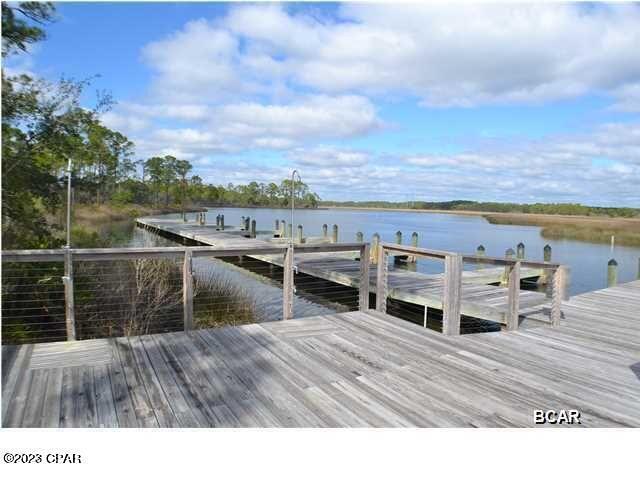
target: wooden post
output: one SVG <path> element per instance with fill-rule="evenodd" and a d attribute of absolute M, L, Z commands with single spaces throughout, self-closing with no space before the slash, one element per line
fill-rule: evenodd
<path fill-rule="evenodd" d="M 378 233 L 374 233 L 372 237 L 371 248 L 371 260 L 373 264 L 377 264 L 379 255 L 378 251 L 380 247 L 380 236 Z"/>
<path fill-rule="evenodd" d="M 64 286 L 65 296 L 65 319 L 67 340 L 71 341 L 76 340 L 75 310 L 74 297 L 73 266 L 72 251 L 66 247 L 64 255 L 64 276 L 62 277 Z"/>
<path fill-rule="evenodd" d="M 323 238 L 325 238 L 325 240 L 328 236 L 328 228 L 327 224 L 323 224 L 322 229 L 323 234 Z"/>
<path fill-rule="evenodd" d="M 291 222 L 288 226 L 288 238 L 290 238 L 293 242 L 293 234 L 292 225 Z"/>
<path fill-rule="evenodd" d="M 502 275 L 501 281 L 501 285 L 505 285 L 507 284 L 510 267 L 508 264 L 505 268 L 504 272 Z M 506 250 L 505 254 L 505 258 L 509 260 L 513 260 L 514 258 L 515 253 L 513 249 L 510 248 Z"/>
<path fill-rule="evenodd" d="M 370 266 L 369 262 L 370 252 L 370 248 L 369 244 L 365 244 L 361 247 L 360 254 L 360 272 L 359 295 L 359 310 L 364 311 L 369 310 L 370 271 Z"/>
<path fill-rule="evenodd" d="M 183 300 L 184 322 L 184 330 L 187 331 L 192 330 L 194 326 L 193 311 L 193 286 L 192 263 L 192 251 L 186 247 L 184 256 L 183 273 Z"/>
<path fill-rule="evenodd" d="M 561 308 L 562 302 L 567 296 L 566 288 L 567 282 L 567 271 L 565 267 L 561 266 L 553 271 L 551 282 L 551 310 L 550 314 L 552 326 L 559 326 L 561 319 Z"/>
<path fill-rule="evenodd" d="M 254 218 L 251 222 L 251 227 L 250 234 L 251 238 L 256 238 L 256 225 L 257 227 L 256 221 Z"/>
<path fill-rule="evenodd" d="M 411 243 L 412 247 L 417 248 L 418 248 L 419 238 L 418 239 L 418 234 L 417 232 L 413 232 L 411 238 Z M 417 256 L 413 255 L 409 255 L 406 260 L 410 263 L 416 263 L 417 261 Z"/>
<path fill-rule="evenodd" d="M 218 214 L 216 218 L 216 228 L 219 229 L 220 227 L 220 215 Z"/>
<path fill-rule="evenodd" d="M 277 218 L 275 221 L 274 233 L 274 237 L 275 235 L 279 235 L 280 226 L 279 225 L 279 221 Z"/>
<path fill-rule="evenodd" d="M 486 251 L 485 247 L 482 244 L 477 247 L 476 254 L 479 257 L 483 257 L 486 255 Z M 478 271 L 479 270 L 484 268 L 484 265 L 481 263 L 480 262 L 477 266 Z"/>
<path fill-rule="evenodd" d="M 396 234 L 396 244 L 402 244 L 402 233 L 401 231 L 397 231 Z"/>
<path fill-rule="evenodd" d="M 517 259 L 522 260 L 526 259 L 525 258 L 525 246 L 521 241 L 517 246 L 517 253 L 516 255 Z"/>
<path fill-rule="evenodd" d="M 206 225 L 206 212 L 202 212 L 202 217 L 203 225 Z"/>
<path fill-rule="evenodd" d="M 520 283 L 520 263 L 519 261 L 514 264 L 509 266 L 508 281 L 508 308 L 506 314 L 506 320 L 507 330 L 516 330 L 519 325 L 519 305 Z"/>
<path fill-rule="evenodd" d="M 280 225 L 281 223 L 281 238 L 285 238 L 286 236 L 286 222 L 285 220 L 281 220 Z"/>
<path fill-rule="evenodd" d="M 357 232 L 356 235 L 356 242 L 358 243 L 362 243 L 363 241 L 363 233 L 361 232 Z"/>
<path fill-rule="evenodd" d="M 297 242 L 301 244 L 303 243 L 303 225 L 298 225 L 297 230 Z"/>
<path fill-rule="evenodd" d="M 333 225 L 332 239 L 332 243 L 338 243 L 338 225 L 336 224 Z"/>
<path fill-rule="evenodd" d="M 543 249 L 543 258 L 544 262 L 551 262 L 552 256 L 552 247 L 548 244 L 546 244 Z"/>
<path fill-rule="evenodd" d="M 462 282 L 462 269 L 463 265 L 462 256 L 457 254 L 445 256 L 444 288 L 443 309 L 443 318 L 442 333 L 446 335 L 460 335 L 460 313 Z"/>
<path fill-rule="evenodd" d="M 293 262 L 294 252 L 293 248 L 290 244 L 286 249 L 283 265 L 284 272 L 283 273 L 283 320 L 285 320 L 293 318 L 293 303 L 294 281 Z"/>
<path fill-rule="evenodd" d="M 221 218 L 220 225 L 221 230 L 224 230 L 225 226 L 224 228 L 224 214 L 221 214 Z"/>
<path fill-rule="evenodd" d="M 381 312 L 386 313 L 387 295 L 388 293 L 387 288 L 388 266 L 388 252 L 380 245 L 378 245 L 378 257 L 376 289 L 376 310 Z"/>
<path fill-rule="evenodd" d="M 250 218 L 248 215 L 245 219 L 245 223 L 244 227 L 245 231 L 250 231 Z"/>
<path fill-rule="evenodd" d="M 618 264 L 615 259 L 610 259 L 608 263 L 607 274 L 607 287 L 614 287 L 617 283 L 617 270 Z"/>

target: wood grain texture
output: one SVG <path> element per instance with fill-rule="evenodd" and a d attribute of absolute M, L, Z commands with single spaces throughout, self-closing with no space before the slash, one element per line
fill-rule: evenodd
<path fill-rule="evenodd" d="M 374 310 L 354 312 L 240 326 L 124 338 L 3 347 L 3 427 L 320 427 L 532 427 L 534 409 L 579 409 L 582 427 L 640 427 L 640 331 L 637 312 L 640 308 L 640 280 L 573 297 L 564 304 L 558 327 L 541 326 L 501 332 L 447 336 Z M 523 324 L 543 314 L 538 306 L 520 309 Z M 105 344 L 111 351 L 105 356 Z"/>

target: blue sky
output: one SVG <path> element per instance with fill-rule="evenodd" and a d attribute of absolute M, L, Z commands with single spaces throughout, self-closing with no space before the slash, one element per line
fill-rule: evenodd
<path fill-rule="evenodd" d="M 63 76 L 79 79 L 97 75 L 84 100 L 90 107 L 96 89 L 110 90 L 118 104 L 102 118 L 107 125 L 126 134 L 135 142 L 138 158 L 169 153 L 192 161 L 195 173 L 213 184 L 280 181 L 292 168 L 300 169 L 304 180 L 325 199 L 445 200 L 464 199 L 529 202 L 572 201 L 591 204 L 640 206 L 640 37 L 638 5 L 444 5 L 414 6 L 346 4 L 58 3 L 58 21 L 47 28 L 48 36 L 31 54 L 13 58 L 5 65 L 12 71 L 25 70 L 53 80 Z"/>

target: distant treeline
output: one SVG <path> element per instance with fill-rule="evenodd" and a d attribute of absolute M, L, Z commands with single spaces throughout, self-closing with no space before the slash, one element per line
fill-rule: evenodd
<path fill-rule="evenodd" d="M 331 206 L 373 208 L 393 208 L 456 211 L 468 211 L 514 213 L 549 214 L 556 215 L 590 215 L 631 218 L 640 216 L 640 209 L 624 207 L 601 207 L 587 206 L 575 203 L 542 203 L 526 204 L 491 202 L 480 202 L 464 200 L 452 200 L 454 201 L 436 202 L 413 201 L 409 202 L 365 201 L 350 201 L 342 202 L 326 201 L 320 202 L 320 206 Z"/>

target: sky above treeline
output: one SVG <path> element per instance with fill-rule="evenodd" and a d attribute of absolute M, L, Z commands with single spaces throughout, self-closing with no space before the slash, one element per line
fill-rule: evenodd
<path fill-rule="evenodd" d="M 487 201 L 570 202 L 611 206 L 640 206 L 640 4 L 442 5 L 350 4 L 58 3 L 58 21 L 47 27 L 48 38 L 27 55 L 12 58 L 5 66 L 11 72 L 25 71 L 54 80 L 63 76 L 81 79 L 98 74 L 90 90 L 110 90 L 118 104 L 101 117 L 106 125 L 125 134 L 136 143 L 136 158 L 169 154 L 193 162 L 194 173 L 213 184 L 281 181 L 294 168 L 323 199 L 401 201 L 467 199 Z M 86 95 L 87 107 L 96 96 Z"/>

